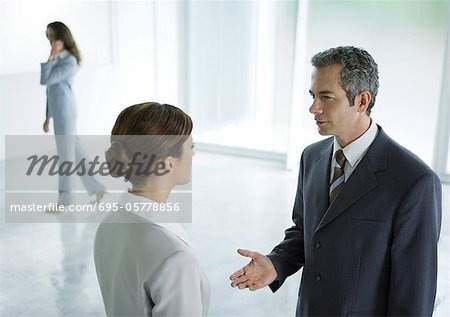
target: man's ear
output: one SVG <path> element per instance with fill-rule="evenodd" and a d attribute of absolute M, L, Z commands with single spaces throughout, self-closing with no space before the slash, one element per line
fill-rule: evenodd
<path fill-rule="evenodd" d="M 354 106 L 356 106 L 358 112 L 365 113 L 370 103 L 372 98 L 370 92 L 368 91 L 364 91 L 355 97 L 355 102 Z"/>

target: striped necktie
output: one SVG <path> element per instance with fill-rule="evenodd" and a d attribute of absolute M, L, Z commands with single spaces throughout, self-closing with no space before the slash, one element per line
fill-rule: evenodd
<path fill-rule="evenodd" d="M 343 187 L 345 183 L 344 167 L 346 162 L 346 159 L 344 154 L 342 150 L 340 148 L 337 152 L 336 150 L 335 159 L 335 164 L 333 177 L 330 183 L 329 196 L 329 200 L 330 204 L 332 203 L 339 193 L 340 191 Z"/>

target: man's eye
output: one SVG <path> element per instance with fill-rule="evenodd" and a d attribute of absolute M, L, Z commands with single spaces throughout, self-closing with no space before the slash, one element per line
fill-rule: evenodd
<path fill-rule="evenodd" d="M 323 100 L 330 100 L 333 98 L 330 96 L 325 95 L 321 96 Z"/>

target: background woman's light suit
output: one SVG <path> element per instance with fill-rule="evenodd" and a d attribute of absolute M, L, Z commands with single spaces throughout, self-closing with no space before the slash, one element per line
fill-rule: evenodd
<path fill-rule="evenodd" d="M 47 86 L 47 99 L 46 118 L 53 118 L 54 131 L 56 138 L 57 151 L 61 161 L 80 161 L 83 157 L 87 157 L 81 146 L 78 137 L 76 137 L 76 119 L 77 113 L 75 99 L 72 90 L 73 79 L 77 69 L 77 65 L 76 58 L 67 51 L 62 51 L 53 61 L 49 61 L 45 63 L 41 63 L 41 76 L 40 83 Z M 73 185 L 74 178 L 70 176 L 59 176 L 59 198 L 58 203 L 65 205 L 73 203 L 73 196 L 71 192 Z M 105 191 L 104 186 L 97 181 L 94 177 L 85 174 L 80 178 L 89 195 Z"/>

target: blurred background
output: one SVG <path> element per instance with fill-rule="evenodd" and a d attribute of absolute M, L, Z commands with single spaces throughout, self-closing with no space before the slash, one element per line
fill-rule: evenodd
<path fill-rule="evenodd" d="M 290 225 L 290 216 L 295 192 L 297 163 L 304 147 L 320 139 L 309 109 L 310 59 L 315 53 L 334 46 L 349 45 L 365 48 L 377 61 L 380 72 L 380 87 L 372 117 L 394 139 L 414 152 L 438 173 L 444 184 L 443 228 L 440 245 L 441 260 L 436 315 L 450 311 L 450 255 L 449 227 L 450 201 L 450 44 L 449 1 L 293 1 L 0 1 L 0 128 L 3 135 L 40 135 L 45 117 L 45 87 L 39 85 L 40 64 L 48 59 L 50 46 L 45 35 L 46 25 L 53 21 L 62 21 L 70 28 L 84 58 L 73 88 L 78 103 L 78 134 L 108 135 L 119 112 L 131 104 L 149 101 L 173 104 L 185 110 L 194 120 L 193 136 L 199 152 L 193 171 L 194 221 L 190 227 L 200 260 L 204 265 L 212 285 L 211 316 L 290 316 L 294 315 L 299 279 L 298 273 L 274 296 L 267 289 L 254 293 L 237 291 L 228 286 L 227 276 L 246 262 L 233 253 L 239 247 L 253 248 L 264 253 L 282 239 L 284 228 Z M 2 224 L 0 228 L 0 316 L 104 316 L 90 251 L 95 225 L 77 224 L 65 229 L 62 225 Z M 4 173 L 4 137 L 0 141 L 0 173 Z"/>

